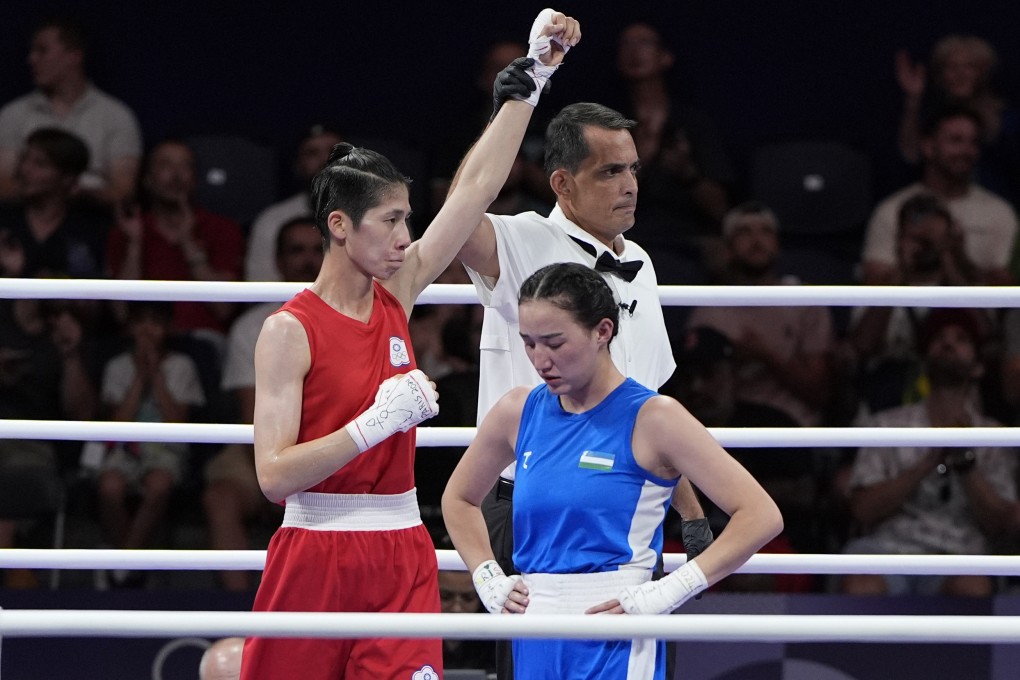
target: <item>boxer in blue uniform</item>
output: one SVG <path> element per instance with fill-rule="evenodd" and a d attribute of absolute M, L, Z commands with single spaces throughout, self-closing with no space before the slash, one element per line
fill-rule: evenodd
<path fill-rule="evenodd" d="M 544 383 L 536 388 L 515 388 L 492 408 L 451 478 L 443 498 L 443 512 L 449 535 L 472 574 L 481 599 L 491 613 L 658 614 L 669 612 L 737 568 L 782 529 L 781 514 L 763 489 L 676 400 L 656 393 L 623 376 L 612 362 L 608 347 L 617 330 L 619 304 L 601 275 L 582 264 L 555 264 L 540 269 L 523 283 L 519 298 L 520 331 L 528 355 Z M 653 641 L 515 640 L 513 646 L 516 680 L 663 679 L 665 663 L 662 645 Z M 732 517 L 723 534 L 698 557 L 660 581 L 649 580 L 662 548 L 662 525 L 673 487 L 684 474 Z M 514 511 L 514 561 L 523 575 L 507 577 L 495 562 L 479 505 L 502 469 L 516 460 Z"/>
<path fill-rule="evenodd" d="M 543 613 L 583 613 L 595 600 L 592 590 L 605 590 L 605 600 L 616 596 L 621 587 L 648 581 L 663 546 L 662 526 L 676 479 L 659 477 L 636 464 L 631 447 L 631 438 L 639 410 L 656 393 L 628 378 L 592 409 L 583 413 L 569 413 L 561 408 L 558 396 L 541 386 L 527 396 L 518 433 L 514 516 L 515 540 L 514 564 L 518 565 L 532 591 L 528 611 Z M 555 640 L 514 640 L 515 677 L 520 678 L 551 677 L 546 668 L 571 669 L 576 677 L 663 678 L 664 643 L 629 641 L 562 644 Z M 540 574 L 571 575 L 569 579 L 553 576 L 548 600 L 537 580 Z M 636 667 L 643 670 L 638 676 L 628 676 L 627 669 Z"/>

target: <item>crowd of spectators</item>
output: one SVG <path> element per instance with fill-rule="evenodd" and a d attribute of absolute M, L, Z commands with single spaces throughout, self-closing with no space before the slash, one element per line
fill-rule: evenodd
<path fill-rule="evenodd" d="M 710 114 L 675 93 L 667 76 L 677 59 L 657 27 L 641 21 L 621 28 L 617 43 L 618 101 L 605 101 L 637 121 L 633 136 L 643 164 L 634 239 L 651 253 L 661 284 L 778 285 L 833 283 L 903 286 L 1016 285 L 1020 270 L 1014 202 L 1020 195 L 1020 150 L 1014 110 L 992 88 L 996 51 L 978 36 L 949 36 L 936 43 L 928 64 L 898 53 L 891 73 L 904 92 L 897 153 L 914 169 L 916 181 L 871 205 L 871 217 L 851 231 L 845 280 L 818 280 L 817 270 L 784 258 L 784 213 L 740 182 L 746 159 L 731 158 Z M 143 140 L 145 127 L 124 103 L 98 89 L 85 72 L 85 40 L 76 23 L 61 19 L 40 23 L 31 37 L 28 58 L 36 89 L 0 108 L 0 276 L 11 277 L 304 282 L 314 280 L 323 257 L 306 186 L 344 134 L 324 122 L 306 128 L 292 153 L 299 190 L 291 196 L 251 196 L 262 210 L 250 224 L 198 202 L 197 154 L 186 139 Z M 925 308 L 875 307 L 848 311 L 815 307 L 721 307 L 670 308 L 666 318 L 679 370 L 665 387 L 708 426 L 1020 425 L 1020 313 L 990 309 L 955 315 Z M 251 423 L 254 399 L 253 352 L 261 323 L 278 306 L 207 302 L 137 303 L 0 300 L 0 418 Z M 1015 451 L 832 448 L 734 451 L 781 505 L 788 529 L 769 549 L 782 552 L 903 552 L 960 553 L 1013 550 L 1020 532 Z M 258 492 L 250 446 L 0 440 L 0 488 L 32 493 L 31 479 L 55 478 L 92 497 L 73 508 L 94 520 L 107 546 L 134 548 L 173 544 L 171 505 L 183 497 L 205 528 L 209 548 L 252 548 L 250 522 L 277 523 L 279 511 Z M 416 309 L 409 326 L 418 363 L 440 386 L 444 406 L 436 425 L 474 425 L 480 306 L 428 305 Z M 552 202 L 541 167 L 541 129 L 526 141 L 494 212 L 548 211 Z M 413 178 L 431 188 L 419 212 L 437 211 L 458 159 L 486 119 L 472 114 L 433 155 L 430 177 Z M 421 450 L 416 471 L 424 518 L 439 525 L 438 498 L 461 450 Z M 843 580 L 846 592 L 932 591 L 986 595 L 994 585 L 981 581 L 895 584 L 862 577 Z M 523 53 L 524 45 L 499 41 L 486 54 L 478 81 L 487 87 L 497 69 Z M 0 548 L 33 543 L 34 526 L 0 512 Z M 795 590 L 825 587 L 819 581 L 775 578 L 732 580 L 732 587 Z M 470 584 L 444 573 L 451 606 L 474 605 Z M 251 573 L 221 573 L 221 587 L 244 592 L 253 588 Z M 141 574 L 110 572 L 96 582 L 104 587 L 141 585 Z M 455 263 L 439 282 L 468 283 L 463 269 Z M 799 247 L 823 244 L 798 224 Z M 5 586 L 32 583 L 9 569 Z M 727 519 L 709 507 L 709 518 L 718 530 Z M 490 103 L 484 87 L 477 95 L 486 117 Z M 802 177 L 804 188 L 827 178 Z"/>

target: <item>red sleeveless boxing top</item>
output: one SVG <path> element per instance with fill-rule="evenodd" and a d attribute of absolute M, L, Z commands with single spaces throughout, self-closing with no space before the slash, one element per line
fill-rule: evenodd
<path fill-rule="evenodd" d="M 378 283 L 374 281 L 374 300 L 370 321 L 366 324 L 339 313 L 313 292 L 305 288 L 276 312 L 286 311 L 296 317 L 304 327 L 310 347 L 311 365 L 304 382 L 301 422 L 297 443 L 313 440 L 331 433 L 344 426 L 373 403 L 379 384 L 391 376 L 408 372 L 416 368 L 404 309 L 395 297 Z M 356 494 L 400 494 L 414 488 L 415 429 L 405 433 L 398 432 L 356 458 L 325 480 L 306 490 L 310 492 Z"/>

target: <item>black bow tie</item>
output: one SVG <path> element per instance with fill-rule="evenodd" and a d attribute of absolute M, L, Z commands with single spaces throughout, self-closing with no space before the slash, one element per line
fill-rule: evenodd
<path fill-rule="evenodd" d="M 626 261 L 621 261 L 612 256 L 609 251 L 604 251 L 595 262 L 594 269 L 599 272 L 607 272 L 620 277 L 629 283 L 633 281 L 644 264 L 642 260 Z M 570 237 L 586 252 L 594 258 L 596 254 L 596 249 L 593 245 L 575 237 Z"/>

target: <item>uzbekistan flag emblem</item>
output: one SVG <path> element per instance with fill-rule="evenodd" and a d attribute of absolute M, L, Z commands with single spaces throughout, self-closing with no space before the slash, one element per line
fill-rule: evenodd
<path fill-rule="evenodd" d="M 614 454 L 587 450 L 582 453 L 579 462 L 579 468 L 598 470 L 612 470 L 614 459 Z"/>

